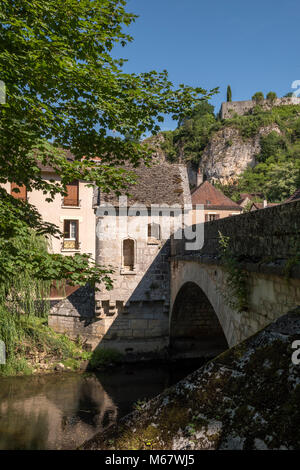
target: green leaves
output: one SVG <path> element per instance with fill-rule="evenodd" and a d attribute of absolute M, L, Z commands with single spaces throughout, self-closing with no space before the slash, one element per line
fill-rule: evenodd
<path fill-rule="evenodd" d="M 84 286 L 88 281 L 92 286 L 101 281 L 109 289 L 113 286 L 110 276 L 113 272 L 109 267 L 105 268 L 95 264 L 88 255 L 65 256 L 58 254 L 48 254 L 48 244 L 44 234 L 59 236 L 59 231 L 54 225 L 42 221 L 41 217 L 34 207 L 27 203 L 15 199 L 6 193 L 5 189 L 0 189 L 0 285 L 5 286 L 6 291 L 10 292 L 18 283 L 19 276 L 31 280 L 34 286 L 36 282 L 68 279 L 69 284 Z"/>
<path fill-rule="evenodd" d="M 65 194 L 66 184 L 78 179 L 94 183 L 104 191 L 124 192 L 127 186 L 134 181 L 134 174 L 122 168 L 126 162 L 135 167 L 142 161 L 150 162 L 152 149 L 140 141 L 145 132 L 157 133 L 164 114 L 168 113 L 179 119 L 197 103 L 214 92 L 182 85 L 176 90 L 165 72 L 150 71 L 139 74 L 126 74 L 122 69 L 125 60 L 112 58 L 111 51 L 116 44 L 125 45 L 133 39 L 123 30 L 137 18 L 125 10 L 126 0 L 0 0 L 0 79 L 6 83 L 7 104 L 0 106 L 0 183 L 13 182 L 45 193 L 49 202 L 58 193 Z M 0 211 L 0 283 L 13 282 L 14 272 L 23 271 L 36 280 L 65 279 L 82 286 L 87 281 L 93 284 L 102 280 L 107 287 L 111 287 L 110 270 L 93 265 L 87 256 L 66 257 L 48 254 L 45 247 L 40 250 L 38 241 L 43 234 L 59 235 L 55 227 L 42 221 L 36 210 L 28 204 L 13 200 L 1 190 Z M 43 179 L 41 165 L 52 167 L 60 178 L 60 182 Z M 67 159 L 66 148 L 74 154 L 75 160 Z M 91 160 L 95 156 L 101 158 L 101 163 Z"/>
<path fill-rule="evenodd" d="M 77 167 L 80 171 L 80 157 L 101 156 L 102 162 L 117 166 L 125 160 L 135 164 L 151 155 L 150 149 L 138 142 L 145 132 L 155 133 L 159 131 L 158 122 L 163 122 L 163 114 L 170 113 L 177 119 L 182 117 L 185 109 L 191 107 L 204 96 L 213 94 L 199 87 L 195 89 L 181 84 L 177 91 L 170 82 L 166 71 L 161 72 L 151 71 L 137 75 L 123 73 L 122 68 L 123 61 L 111 58 L 110 52 L 116 43 L 124 45 L 133 39 L 122 30 L 135 20 L 136 16 L 125 11 L 126 2 L 118 0 L 49 0 L 45 2 L 20 0 L 2 1 L 0 33 L 0 76 L 7 86 L 7 105 L 0 107 L 0 180 L 9 179 L 12 173 L 29 188 L 43 188 L 43 182 L 38 171 L 34 167 L 34 159 L 27 157 L 42 141 L 51 139 L 54 144 L 51 148 L 39 150 L 47 157 L 49 165 L 55 156 L 55 147 L 68 147 L 78 159 Z M 101 169 L 93 165 L 95 181 L 103 188 L 122 186 L 118 177 L 113 181 L 112 174 Z M 75 175 L 60 166 L 59 170 L 65 181 Z M 134 142 L 128 142 L 123 136 L 132 135 Z M 6 155 L 10 156 L 9 166 L 6 161 Z M 111 132 L 117 132 L 113 138 Z"/>

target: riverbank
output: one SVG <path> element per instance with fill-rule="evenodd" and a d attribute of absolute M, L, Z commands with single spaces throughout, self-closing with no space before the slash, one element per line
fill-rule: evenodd
<path fill-rule="evenodd" d="M 75 341 L 63 334 L 56 333 L 53 329 L 48 326 L 48 321 L 46 317 L 41 318 L 31 315 L 14 315 L 5 311 L 1 311 L 0 320 L 0 339 L 5 343 L 6 349 L 6 363 L 0 365 L 0 376 L 15 376 L 43 374 L 65 371 L 96 370 L 99 368 L 118 363 L 121 358 L 121 354 L 111 349 L 99 350 L 92 352 L 85 349 L 85 345 L 78 337 Z"/>
<path fill-rule="evenodd" d="M 296 310 L 282 317 L 257 334 L 219 356 L 155 398 L 149 401 L 115 425 L 111 426 L 105 433 L 100 433 L 83 445 L 81 449 L 108 450 L 133 450 L 148 449 L 157 450 L 246 449 L 300 449 L 300 433 L 299 429 L 300 415 L 300 366 L 292 362 L 293 342 L 300 339 L 300 306 Z"/>

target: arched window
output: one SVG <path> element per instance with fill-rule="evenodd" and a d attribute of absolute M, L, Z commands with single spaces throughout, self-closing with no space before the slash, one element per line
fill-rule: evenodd
<path fill-rule="evenodd" d="M 134 270 L 135 259 L 134 252 L 134 240 L 132 239 L 125 239 L 123 242 L 123 268 L 127 270 L 132 271 Z"/>
<path fill-rule="evenodd" d="M 161 237 L 160 232 L 160 225 L 155 223 L 151 223 L 153 224 L 148 224 L 148 239 L 153 239 L 160 240 Z"/>

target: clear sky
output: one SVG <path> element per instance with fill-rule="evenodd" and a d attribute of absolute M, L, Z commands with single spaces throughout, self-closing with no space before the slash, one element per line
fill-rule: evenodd
<path fill-rule="evenodd" d="M 218 112 L 221 102 L 225 100 L 227 84 L 231 84 L 233 100 L 249 99 L 257 91 L 275 91 L 279 97 L 292 90 L 291 85 L 294 80 L 300 80 L 300 0 L 251 0 L 128 0 L 127 10 L 140 16 L 129 29 L 129 33 L 134 37 L 134 42 L 123 48 L 116 49 L 116 54 L 130 60 L 125 66 L 125 72 L 138 72 L 167 69 L 171 80 L 177 85 L 181 83 L 206 88 L 220 87 L 220 93 L 211 100 Z M 163 130 L 177 127 L 171 119 L 167 118 L 162 125 Z"/>

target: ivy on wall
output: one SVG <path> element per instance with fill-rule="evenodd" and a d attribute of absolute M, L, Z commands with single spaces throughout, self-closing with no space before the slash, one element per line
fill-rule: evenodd
<path fill-rule="evenodd" d="M 236 257 L 232 252 L 230 248 L 230 237 L 225 237 L 219 230 L 219 243 L 221 254 L 221 259 L 226 271 L 225 287 L 222 288 L 222 293 L 228 306 L 240 313 L 244 311 L 248 310 L 248 290 L 247 286 L 248 276 L 246 272 L 242 270 Z"/>

